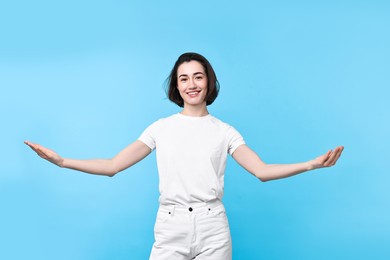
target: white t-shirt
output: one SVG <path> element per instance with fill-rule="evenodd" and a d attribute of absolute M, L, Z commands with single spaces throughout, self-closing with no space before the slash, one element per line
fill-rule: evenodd
<path fill-rule="evenodd" d="M 226 164 L 227 154 L 232 155 L 236 148 L 245 143 L 241 135 L 231 126 L 210 115 L 199 117 L 192 117 L 183 115 L 179 113 L 166 118 L 161 119 L 150 125 L 142 134 L 138 139 L 153 150 L 156 149 L 157 163 L 160 181 L 159 186 L 160 196 L 159 200 L 161 205 L 179 205 L 186 206 L 197 203 L 212 201 L 216 199 L 222 199 L 224 184 L 224 173 Z"/>

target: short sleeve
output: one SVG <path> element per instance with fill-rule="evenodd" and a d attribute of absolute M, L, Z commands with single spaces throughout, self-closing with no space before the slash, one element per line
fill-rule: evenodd
<path fill-rule="evenodd" d="M 240 145 L 245 144 L 245 142 L 243 138 L 239 132 L 234 128 L 233 127 L 229 127 L 227 136 L 228 140 L 228 152 L 231 156 L 234 152 Z"/>
<path fill-rule="evenodd" d="M 146 128 L 138 139 L 140 141 L 147 145 L 151 150 L 154 150 L 156 147 L 156 133 L 158 133 L 157 129 L 158 127 L 158 122 L 160 121 L 157 121 L 155 122 Z"/>

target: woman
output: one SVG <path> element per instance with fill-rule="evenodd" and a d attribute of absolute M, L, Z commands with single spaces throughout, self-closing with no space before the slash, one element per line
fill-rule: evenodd
<path fill-rule="evenodd" d="M 206 58 L 196 53 L 185 53 L 178 58 L 171 72 L 168 83 L 168 98 L 182 108 L 180 113 L 158 120 L 147 128 L 137 140 L 120 152 L 113 159 L 81 160 L 63 158 L 53 151 L 34 143 L 25 141 L 39 156 L 59 166 L 93 174 L 112 176 L 140 161 L 156 149 L 159 177 L 160 203 L 155 226 L 155 242 L 149 259 L 231 259 L 232 251 L 229 227 L 222 201 L 224 182 L 224 172 L 228 153 L 244 168 L 262 181 L 266 181 L 289 177 L 306 171 L 335 165 L 343 150 L 341 146 L 308 162 L 292 164 L 272 165 L 264 163 L 255 152 L 246 145 L 241 135 L 232 127 L 209 114 L 207 108 L 217 98 L 219 86 L 214 70 Z"/>

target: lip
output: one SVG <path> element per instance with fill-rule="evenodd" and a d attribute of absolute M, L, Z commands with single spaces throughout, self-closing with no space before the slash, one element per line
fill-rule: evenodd
<path fill-rule="evenodd" d="M 201 91 L 199 90 L 195 91 L 190 91 L 185 93 L 188 95 L 188 96 L 193 98 L 198 96 L 199 95 Z"/>
<path fill-rule="evenodd" d="M 190 90 L 192 91 L 187 91 L 186 94 L 197 94 L 201 92 L 201 90 Z"/>

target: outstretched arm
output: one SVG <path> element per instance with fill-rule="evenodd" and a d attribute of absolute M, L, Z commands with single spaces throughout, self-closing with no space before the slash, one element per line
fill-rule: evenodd
<path fill-rule="evenodd" d="M 307 162 L 292 164 L 267 164 L 263 162 L 257 154 L 246 145 L 240 145 L 233 154 L 233 158 L 244 168 L 262 181 L 266 181 L 290 177 L 291 176 L 307 171 L 325 167 L 330 167 L 335 165 L 341 154 L 344 148 L 345 147 L 340 146 L 334 149 L 327 152 L 327 153 Z"/>
<path fill-rule="evenodd" d="M 25 143 L 33 150 L 41 157 L 53 163 L 60 167 L 72 169 L 92 174 L 111 176 L 113 176 L 117 173 L 133 165 L 141 160 L 151 153 L 151 149 L 141 141 L 138 140 L 128 146 L 120 152 L 112 159 L 103 159 L 81 160 L 65 158 L 62 157 L 52 150 L 49 149 L 38 144 L 32 143 L 26 140 Z"/>

